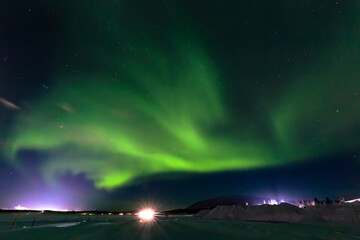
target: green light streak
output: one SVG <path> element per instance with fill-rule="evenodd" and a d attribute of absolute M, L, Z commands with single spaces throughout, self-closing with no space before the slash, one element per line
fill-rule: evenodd
<path fill-rule="evenodd" d="M 5 151 L 16 162 L 16 152 L 22 149 L 33 149 L 46 152 L 49 159 L 42 165 L 43 173 L 49 181 L 59 172 L 85 173 L 88 178 L 94 181 L 97 188 L 113 189 L 129 183 L 137 178 L 154 174 L 182 171 L 199 173 L 280 165 L 324 154 L 330 149 L 336 151 L 348 146 L 357 145 L 358 141 L 342 138 L 341 131 L 346 135 L 360 120 L 358 105 L 347 103 L 358 101 L 354 96 L 349 100 L 346 93 L 359 89 L 359 36 L 340 38 L 341 46 L 322 58 L 330 60 L 333 54 L 343 61 L 340 67 L 325 61 L 317 71 L 311 71 L 311 65 L 324 60 L 320 59 L 312 60 L 309 67 L 289 80 L 291 86 L 284 92 L 274 92 L 268 108 L 262 114 L 266 127 L 266 135 L 257 130 L 259 120 L 254 118 L 254 124 L 239 117 L 238 126 L 234 126 L 233 116 L 224 97 L 223 79 L 201 42 L 192 31 L 188 29 L 187 19 L 170 6 L 160 22 L 141 16 L 148 14 L 136 8 L 140 12 L 134 17 L 125 5 L 120 8 L 115 1 L 82 5 L 75 1 L 68 4 L 64 26 L 70 42 L 58 51 L 59 62 L 54 72 L 51 86 L 44 94 L 21 108 L 13 129 L 11 143 Z M 346 53 L 341 53 L 345 46 L 354 50 Z M 232 128 L 232 132 L 218 131 L 224 127 Z M 329 84 L 324 87 L 324 78 Z M 341 116 L 336 115 L 339 107 Z M 345 94 L 338 96 L 340 90 Z M 164 24 L 158 26 L 154 22 Z M 341 125 L 344 118 L 346 123 Z"/>

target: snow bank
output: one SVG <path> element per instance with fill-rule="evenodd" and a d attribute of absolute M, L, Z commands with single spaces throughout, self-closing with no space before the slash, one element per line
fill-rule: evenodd
<path fill-rule="evenodd" d="M 242 215 L 244 209 L 239 205 L 233 205 L 231 206 L 228 205 L 224 206 L 219 206 L 213 209 L 210 213 L 203 217 L 206 218 L 210 219 L 227 220 L 243 220 Z"/>
<path fill-rule="evenodd" d="M 253 221 L 276 222 L 287 222 L 291 223 L 304 222 L 332 222 L 355 223 L 360 223 L 360 204 L 348 204 L 324 206 L 314 206 L 303 209 L 297 207 L 286 203 L 283 203 L 279 205 L 266 205 L 243 207 L 238 205 L 228 206 L 218 206 L 205 215 L 202 213 L 203 218 L 212 219 L 242 221 Z"/>
<path fill-rule="evenodd" d="M 200 211 L 196 214 L 193 216 L 198 217 L 203 217 L 210 213 L 212 211 L 210 210 L 202 210 Z"/>
<path fill-rule="evenodd" d="M 312 218 L 317 218 L 322 220 L 326 222 L 332 222 L 355 223 L 360 223 L 360 204 L 358 203 L 345 203 L 347 204 L 337 205 L 323 205 L 315 206 L 304 209 L 304 213 L 305 217 L 309 218 L 309 221 Z"/>

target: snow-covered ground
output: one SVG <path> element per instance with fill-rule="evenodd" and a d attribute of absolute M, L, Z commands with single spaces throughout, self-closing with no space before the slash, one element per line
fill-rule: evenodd
<path fill-rule="evenodd" d="M 259 222 L 229 221 L 207 219 L 195 217 L 159 217 L 155 223 L 151 224 L 139 222 L 135 216 L 110 216 L 106 215 L 102 216 L 86 216 L 54 214 L 44 214 L 32 213 L 27 215 L 21 214 L 0 214 L 0 240 L 6 240 L 23 239 L 29 240 L 34 239 L 38 240 L 45 239 L 51 239 L 55 240 L 66 239 L 126 239 L 183 240 L 202 239 L 206 240 L 217 239 L 279 239 L 277 240 L 302 239 L 310 240 L 319 239 L 360 239 L 360 227 L 356 224 L 342 224 L 324 222 L 322 223 L 281 223 Z M 31 227 L 35 216 L 40 221 L 34 223 L 34 227 Z M 10 229 L 15 218 L 17 218 L 15 225 L 11 231 Z"/>

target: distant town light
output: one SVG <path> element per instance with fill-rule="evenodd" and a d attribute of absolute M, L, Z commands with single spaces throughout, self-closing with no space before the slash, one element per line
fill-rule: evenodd
<path fill-rule="evenodd" d="M 272 199 L 267 203 L 270 205 L 278 205 L 278 202 L 276 200 Z"/>
<path fill-rule="evenodd" d="M 27 210 L 29 209 L 20 205 L 16 206 L 13 208 L 16 210 Z"/>
<path fill-rule="evenodd" d="M 274 199 L 271 199 L 267 201 L 265 200 L 264 199 L 263 204 L 274 205 L 279 205 L 279 202 L 278 201 Z M 286 201 L 282 200 L 281 199 L 280 203 L 284 203 Z"/>

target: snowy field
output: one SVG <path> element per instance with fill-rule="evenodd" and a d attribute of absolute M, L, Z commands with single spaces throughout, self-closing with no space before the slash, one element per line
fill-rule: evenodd
<path fill-rule="evenodd" d="M 32 213 L 28 214 L 20 213 L 0 214 L 0 239 L 5 240 L 24 239 L 28 240 L 33 239 L 39 240 L 44 239 L 115 239 L 152 239 L 181 240 L 202 239 L 206 240 L 213 239 L 279 239 L 277 240 L 304 239 L 308 240 L 315 239 L 360 239 L 360 226 L 356 224 L 320 223 L 280 223 L 258 222 L 230 221 L 208 219 L 185 216 L 183 217 L 177 217 L 173 216 L 168 218 L 160 217 L 152 224 L 141 222 L 134 216 L 105 215 L 87 216 L 83 216 L 76 214 L 50 214 Z M 15 217 L 17 220 L 13 226 Z"/>

